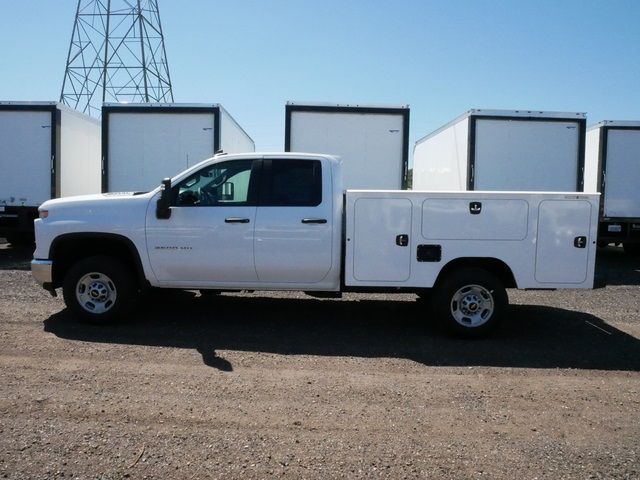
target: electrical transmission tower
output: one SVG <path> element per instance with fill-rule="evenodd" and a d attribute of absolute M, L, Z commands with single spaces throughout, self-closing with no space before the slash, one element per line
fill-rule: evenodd
<path fill-rule="evenodd" d="M 78 0 L 77 8 L 60 99 L 62 103 L 92 116 L 99 117 L 103 102 L 173 102 L 173 95 L 157 0 Z"/>

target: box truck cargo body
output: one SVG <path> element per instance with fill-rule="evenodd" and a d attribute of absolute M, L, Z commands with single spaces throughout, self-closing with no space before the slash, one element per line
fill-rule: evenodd
<path fill-rule="evenodd" d="M 453 121 L 416 142 L 413 154 L 413 190 L 437 190 L 462 191 L 469 190 L 522 191 L 583 191 L 584 148 L 586 124 L 585 114 L 579 113 L 481 110 L 475 109 L 467 112 Z"/>
<path fill-rule="evenodd" d="M 289 102 L 285 108 L 285 151 L 328 154 L 339 156 L 343 163 L 343 183 L 345 189 L 369 189 L 396 190 L 406 188 L 409 142 L 409 106 L 374 106 L 311 104 L 300 104 Z"/>
<path fill-rule="evenodd" d="M 0 227 L 0 237 L 5 237 L 14 243 L 29 239 L 33 232 L 33 219 L 37 217 L 37 207 L 48 199 L 59 197 L 86 194 L 99 193 L 101 180 L 100 139 L 100 122 L 56 102 L 0 102 Z"/>
<path fill-rule="evenodd" d="M 164 177 L 168 177 L 214 155 L 219 150 L 229 153 L 250 152 L 255 150 L 254 142 L 221 105 L 214 104 L 116 104 L 106 103 L 102 110 L 103 143 L 102 148 L 103 164 L 102 191 L 147 191 L 156 187 Z"/>
<path fill-rule="evenodd" d="M 623 243 L 626 250 L 639 254 L 640 242 L 640 122 L 622 121 L 603 121 L 587 130 L 586 143 L 585 176 L 585 191 L 601 193 L 599 240 L 600 244 L 613 243 Z"/>

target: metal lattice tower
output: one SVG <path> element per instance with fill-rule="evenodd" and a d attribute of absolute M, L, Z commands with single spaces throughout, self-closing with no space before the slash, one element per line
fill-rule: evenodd
<path fill-rule="evenodd" d="M 102 102 L 173 102 L 173 95 L 157 0 L 79 0 L 67 60 L 60 101 L 73 108 L 96 117 L 100 117 Z"/>

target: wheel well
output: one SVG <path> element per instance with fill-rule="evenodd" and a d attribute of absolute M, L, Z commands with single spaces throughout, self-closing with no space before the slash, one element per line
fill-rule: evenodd
<path fill-rule="evenodd" d="M 131 267 L 132 271 L 136 276 L 136 280 L 141 286 L 147 283 L 138 251 L 131 240 L 121 235 L 96 233 L 82 233 L 78 234 L 67 234 L 56 238 L 50 248 L 49 259 L 53 261 L 53 288 L 60 287 L 68 270 L 73 264 L 82 259 L 98 255 L 104 255 L 118 258 Z"/>
<path fill-rule="evenodd" d="M 492 273 L 498 277 L 506 288 L 517 288 L 517 284 L 511 268 L 503 261 L 495 258 L 473 257 L 466 257 L 453 260 L 446 264 L 441 270 L 437 278 L 434 286 L 437 286 L 439 282 L 451 272 L 463 267 L 472 267 L 484 269 Z"/>

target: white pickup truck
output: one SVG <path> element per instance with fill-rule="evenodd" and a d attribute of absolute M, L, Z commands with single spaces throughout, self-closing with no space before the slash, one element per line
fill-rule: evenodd
<path fill-rule="evenodd" d="M 501 192 L 342 191 L 341 162 L 333 156 L 291 153 L 216 155 L 164 182 L 161 186 L 148 193 L 110 193 L 51 200 L 41 205 L 35 227 L 37 245 L 31 270 L 37 281 L 53 293 L 62 286 L 65 303 L 81 319 L 103 322 L 123 315 L 139 291 L 149 287 L 202 290 L 213 292 L 241 290 L 296 290 L 319 296 L 339 296 L 341 292 L 410 292 L 431 297 L 435 315 L 456 333 L 469 336 L 480 335 L 495 327 L 503 316 L 508 303 L 506 289 L 593 288 L 599 194 Z"/>

